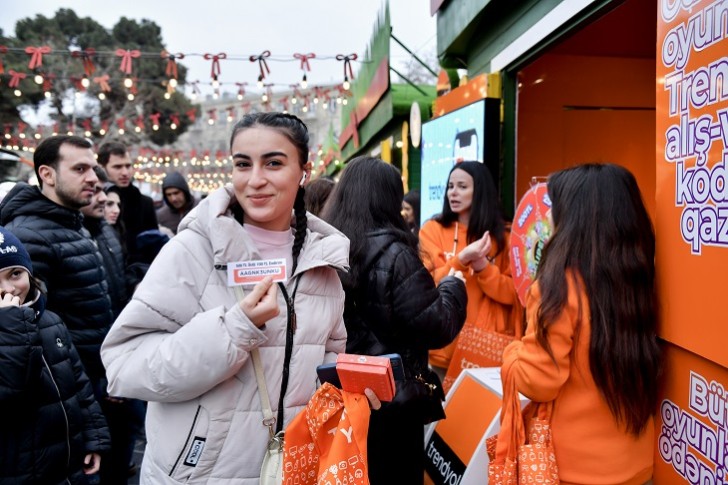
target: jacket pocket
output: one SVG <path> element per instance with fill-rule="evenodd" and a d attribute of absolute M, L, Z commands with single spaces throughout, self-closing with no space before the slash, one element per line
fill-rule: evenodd
<path fill-rule="evenodd" d="M 181 442 L 178 455 L 169 472 L 169 476 L 174 479 L 180 481 L 185 481 L 197 476 L 195 472 L 200 461 L 204 455 L 207 442 L 207 437 L 209 425 L 208 413 L 202 406 L 198 405 L 192 421 L 188 428 L 184 441 Z"/>

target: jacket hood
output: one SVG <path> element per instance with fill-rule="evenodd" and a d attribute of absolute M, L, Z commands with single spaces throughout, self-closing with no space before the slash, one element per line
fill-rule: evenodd
<path fill-rule="evenodd" d="M 79 211 L 67 208 L 55 203 L 42 194 L 39 187 L 21 183 L 17 183 L 0 204 L 0 225 L 6 225 L 14 219 L 23 216 L 41 216 L 46 219 L 52 220 L 66 227 L 77 230 L 82 228 L 83 215 Z"/>
<path fill-rule="evenodd" d="M 243 227 L 232 215 L 231 206 L 236 202 L 232 185 L 228 185 L 212 193 L 195 207 L 180 223 L 178 231 L 189 230 L 199 233 L 210 240 L 214 256 L 214 263 L 222 265 L 232 261 L 240 261 L 260 258 L 253 241 Z M 333 227 L 307 212 L 307 235 L 298 260 L 297 273 L 319 266 L 331 266 L 340 270 L 348 270 L 349 240 L 340 232 Z M 295 226 L 295 218 L 292 211 L 291 225 Z"/>
<path fill-rule="evenodd" d="M 366 234 L 368 248 L 366 252 L 363 268 L 369 268 L 394 242 L 402 242 L 405 244 L 409 244 L 405 235 L 392 229 L 377 229 Z"/>
<path fill-rule="evenodd" d="M 163 200 L 168 207 L 173 208 L 168 201 L 164 191 L 168 188 L 176 188 L 180 190 L 185 194 L 186 204 L 189 205 L 193 199 L 188 185 L 183 175 L 178 172 L 173 172 L 168 174 L 167 174 L 163 181 L 162 188 Z"/>

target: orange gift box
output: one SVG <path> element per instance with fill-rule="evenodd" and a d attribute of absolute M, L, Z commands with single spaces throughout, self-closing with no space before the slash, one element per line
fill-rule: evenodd
<path fill-rule="evenodd" d="M 346 391 L 363 394 L 366 388 L 373 389 L 380 401 L 391 401 L 395 393 L 395 386 L 390 359 L 386 357 L 339 353 L 337 359 L 336 368 L 341 384 L 341 388 Z"/>

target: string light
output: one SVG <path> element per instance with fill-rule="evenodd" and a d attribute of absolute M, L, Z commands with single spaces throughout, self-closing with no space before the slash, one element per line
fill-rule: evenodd
<path fill-rule="evenodd" d="M 43 84 L 44 79 L 42 75 L 40 74 L 36 74 L 34 78 L 35 83 L 40 85 Z"/>

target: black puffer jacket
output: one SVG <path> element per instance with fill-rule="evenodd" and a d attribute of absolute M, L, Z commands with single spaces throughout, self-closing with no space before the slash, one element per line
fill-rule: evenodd
<path fill-rule="evenodd" d="M 35 484 L 86 483 L 82 470 L 84 456 L 88 453 L 101 453 L 110 449 L 110 439 L 106 423 L 66 327 L 57 315 L 43 309 L 43 295 L 31 306 L 0 308 L 0 409 L 4 421 L 0 429 L 0 484 Z"/>
<path fill-rule="evenodd" d="M 83 224 L 95 242 L 103 259 L 113 313 L 114 321 L 128 301 L 127 283 L 125 259 L 121 243 L 115 230 L 105 220 L 91 217 L 84 217 Z"/>
<path fill-rule="evenodd" d="M 424 443 L 423 424 L 444 417 L 441 400 L 444 396 L 440 385 L 435 393 L 415 378 L 420 375 L 432 383 L 438 379 L 428 369 L 428 350 L 445 346 L 455 339 L 462 327 L 466 316 L 467 296 L 464 283 L 453 277 L 445 277 L 437 287 L 415 250 L 405 241 L 410 236 L 403 231 L 379 230 L 365 235 L 367 241 L 365 258 L 351 257 L 353 276 L 341 274 L 346 296 L 344 318 L 347 331 L 347 353 L 372 355 L 398 353 L 402 356 L 406 378 L 405 382 L 397 382 L 396 394 L 392 403 L 384 403 L 380 410 L 372 412 L 368 435 L 369 451 L 369 478 L 371 483 L 421 483 L 424 470 Z"/>
<path fill-rule="evenodd" d="M 367 234 L 367 251 L 362 267 L 358 269 L 359 281 L 355 283 L 349 282 L 346 276 L 342 277 L 346 294 L 346 303 L 344 317 L 347 329 L 347 352 L 374 355 L 400 353 L 404 359 L 405 371 L 417 375 L 427 369 L 428 350 L 445 346 L 454 340 L 464 323 L 467 300 L 464 284 L 454 277 L 444 278 L 438 288 L 416 253 L 399 234 L 392 230 L 379 230 Z"/>
<path fill-rule="evenodd" d="M 0 205 L 0 225 L 4 226 L 21 240 L 31 257 L 35 276 L 44 281 L 48 292 L 48 309 L 59 315 L 68 328 L 90 379 L 95 382 L 103 378 L 105 374 L 99 355 L 101 343 L 114 320 L 101 256 L 96 246 L 82 226 L 82 216 L 80 212 L 60 206 L 44 196 L 37 187 L 19 183 L 9 192 Z"/>

